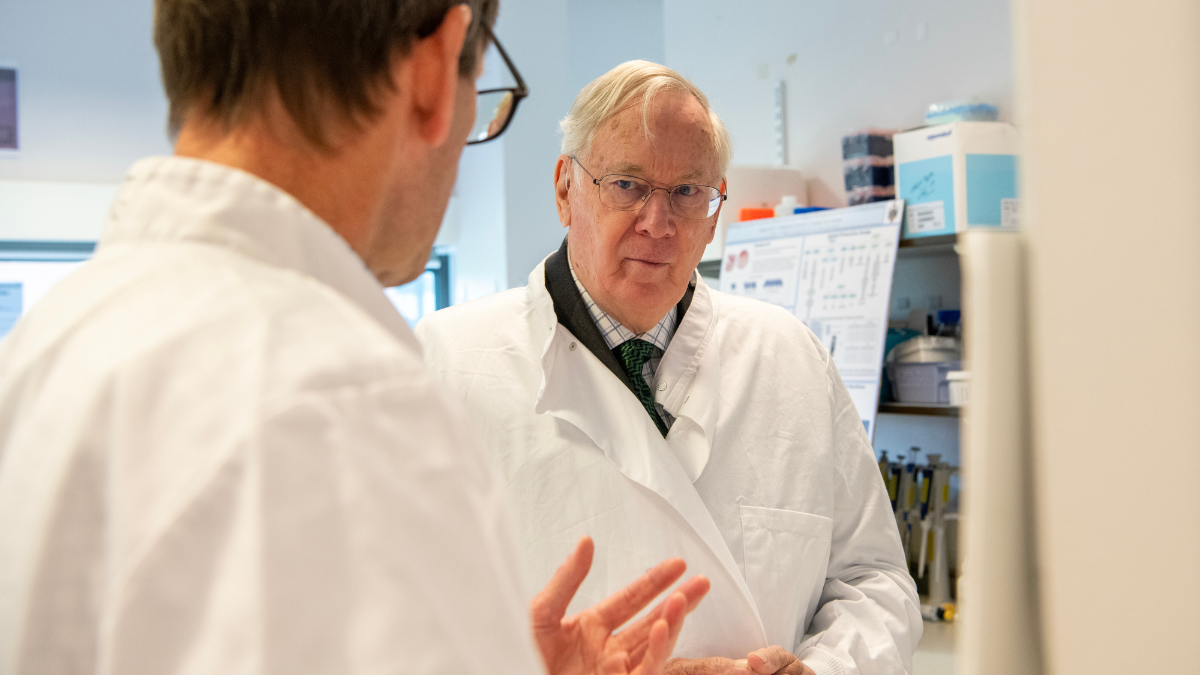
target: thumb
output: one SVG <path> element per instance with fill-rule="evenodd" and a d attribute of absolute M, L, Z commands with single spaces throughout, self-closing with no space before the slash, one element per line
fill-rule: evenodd
<path fill-rule="evenodd" d="M 771 646 L 750 653 L 747 658 L 748 663 L 752 671 L 758 675 L 771 675 L 787 667 L 796 657 L 786 650 L 779 646 Z"/>

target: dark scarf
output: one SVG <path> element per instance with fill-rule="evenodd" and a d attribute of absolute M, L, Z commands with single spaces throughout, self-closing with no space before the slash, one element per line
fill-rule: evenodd
<path fill-rule="evenodd" d="M 545 283 L 552 300 L 558 321 L 586 347 L 636 396 L 632 383 L 618 359 L 610 349 L 592 318 L 572 276 L 568 260 L 567 241 L 565 238 L 560 249 L 545 261 Z M 694 295 L 694 286 L 690 285 L 678 305 L 676 328 L 681 324 Z"/>

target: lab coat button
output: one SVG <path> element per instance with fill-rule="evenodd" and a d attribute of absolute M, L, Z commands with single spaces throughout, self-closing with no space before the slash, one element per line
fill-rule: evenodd
<path fill-rule="evenodd" d="M 659 392 L 666 391 L 667 387 L 667 383 L 663 382 L 659 384 L 658 388 Z"/>

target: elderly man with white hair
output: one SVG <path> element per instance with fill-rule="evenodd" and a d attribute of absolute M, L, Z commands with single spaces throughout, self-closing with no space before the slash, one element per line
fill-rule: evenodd
<path fill-rule="evenodd" d="M 713 583 L 707 600 L 683 628 L 668 673 L 908 673 L 921 628 L 917 594 L 905 562 L 886 491 L 861 422 L 828 353 L 802 323 L 779 307 L 711 290 L 695 271 L 726 198 L 724 176 L 731 153 L 729 135 L 702 92 L 678 73 L 656 64 L 636 60 L 619 66 L 585 87 L 562 123 L 563 151 L 555 166 L 555 193 L 560 221 L 569 231 L 563 245 L 530 274 L 528 286 L 438 312 L 417 326 L 431 366 L 467 407 L 498 459 L 516 504 L 533 588 L 549 579 L 557 562 L 583 532 L 596 536 L 594 572 L 574 600 L 581 607 L 595 602 L 664 556 L 680 556 Z"/>

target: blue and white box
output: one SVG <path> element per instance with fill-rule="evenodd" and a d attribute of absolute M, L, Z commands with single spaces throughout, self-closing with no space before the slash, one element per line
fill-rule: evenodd
<path fill-rule="evenodd" d="M 1014 126 L 999 122 L 955 122 L 896 134 L 893 139 L 895 156 L 897 196 L 907 204 L 902 238 L 908 239 L 953 234 L 970 228 L 1017 229 L 1019 222 L 1019 210 L 1017 170 L 1018 136 Z"/>

